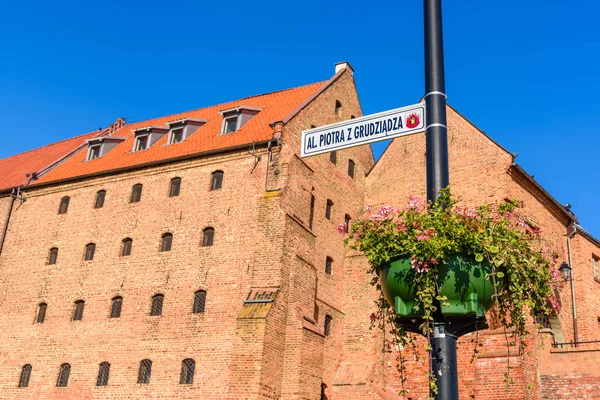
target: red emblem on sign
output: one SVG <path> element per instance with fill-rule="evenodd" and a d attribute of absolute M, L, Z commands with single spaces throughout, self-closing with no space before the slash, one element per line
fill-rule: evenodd
<path fill-rule="evenodd" d="M 419 115 L 415 114 L 417 113 L 411 113 L 406 120 L 406 126 L 411 129 L 416 127 L 420 124 L 420 120 Z"/>

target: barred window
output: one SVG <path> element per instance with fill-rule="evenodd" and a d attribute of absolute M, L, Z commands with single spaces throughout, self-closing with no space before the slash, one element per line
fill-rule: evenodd
<path fill-rule="evenodd" d="M 334 165 L 337 164 L 337 151 L 333 151 L 331 152 L 330 153 L 330 162 L 334 164 Z"/>
<path fill-rule="evenodd" d="M 130 238 L 124 238 L 122 242 L 122 247 L 121 256 L 130 256 L 132 248 L 132 239 Z"/>
<path fill-rule="evenodd" d="M 103 362 L 99 365 L 99 369 L 96 386 L 107 386 L 108 384 L 109 375 L 110 369 L 110 364 L 107 362 Z"/>
<path fill-rule="evenodd" d="M 309 229 L 312 229 L 313 227 L 314 214 L 315 202 L 315 196 L 313 195 L 311 195 L 310 211 L 309 216 Z"/>
<path fill-rule="evenodd" d="M 137 383 L 142 384 L 148 384 L 150 381 L 152 365 L 152 361 L 148 359 L 143 359 L 140 363 Z"/>
<path fill-rule="evenodd" d="M 22 371 L 20 377 L 19 383 L 18 387 L 28 387 L 32 369 L 32 366 L 29 364 L 27 364 L 22 367 Z"/>
<path fill-rule="evenodd" d="M 59 387 L 67 387 L 70 373 L 70 368 L 71 368 L 70 364 L 66 363 L 65 363 L 60 366 L 60 368 L 56 386 Z"/>
<path fill-rule="evenodd" d="M 348 233 L 350 229 L 350 226 L 351 218 L 347 213 L 345 216 L 345 233 Z"/>
<path fill-rule="evenodd" d="M 81 320 L 83 315 L 84 305 L 85 302 L 83 300 L 79 300 L 75 302 L 75 307 L 72 320 L 73 319 L 75 321 Z"/>
<path fill-rule="evenodd" d="M 95 245 L 94 243 L 90 243 L 86 245 L 85 256 L 84 258 L 86 261 L 93 260 L 95 252 Z"/>
<path fill-rule="evenodd" d="M 348 163 L 348 175 L 352 178 L 354 177 L 355 167 L 355 163 L 353 160 L 349 160 Z"/>
<path fill-rule="evenodd" d="M 158 316 L 162 315 L 162 311 L 164 296 L 161 294 L 157 294 L 152 297 L 152 301 L 150 313 L 151 316 Z"/>
<path fill-rule="evenodd" d="M 220 189 L 222 188 L 223 178 L 223 171 L 215 171 L 212 173 L 211 182 L 211 191 Z"/>
<path fill-rule="evenodd" d="M 203 230 L 203 237 L 202 246 L 205 247 L 211 246 L 213 245 L 214 237 L 214 230 L 212 227 L 208 227 Z"/>
<path fill-rule="evenodd" d="M 38 323 L 43 323 L 45 320 L 45 316 L 47 308 L 47 304 L 42 302 L 38 306 L 38 311 L 36 321 Z"/>
<path fill-rule="evenodd" d="M 333 318 L 329 315 L 327 315 L 325 316 L 324 325 L 324 332 L 325 336 L 330 336 L 331 333 L 332 323 Z"/>
<path fill-rule="evenodd" d="M 115 296 L 111 301 L 111 307 L 110 318 L 119 318 L 121 313 L 123 298 L 120 296 Z"/>
<path fill-rule="evenodd" d="M 178 196 L 180 192 L 181 178 L 175 178 L 171 179 L 170 187 L 169 196 L 172 197 Z"/>
<path fill-rule="evenodd" d="M 105 196 L 106 192 L 105 190 L 101 190 L 97 192 L 94 207 L 96 209 L 102 208 L 104 204 Z"/>
<path fill-rule="evenodd" d="M 64 196 L 61 200 L 60 202 L 58 214 L 64 214 L 67 212 L 69 204 L 70 198 L 69 196 Z"/>
<path fill-rule="evenodd" d="M 207 294 L 205 290 L 199 290 L 195 292 L 194 297 L 193 309 L 193 313 L 204 313 Z"/>
<path fill-rule="evenodd" d="M 56 264 L 57 260 L 58 250 L 58 248 L 54 247 L 55 248 L 51 248 L 49 252 L 48 264 L 51 265 Z"/>
<path fill-rule="evenodd" d="M 182 361 L 182 364 L 180 378 L 180 384 L 192 384 L 193 382 L 194 373 L 195 369 L 195 361 L 189 358 Z"/>
<path fill-rule="evenodd" d="M 333 203 L 332 201 L 328 199 L 327 201 L 326 210 L 326 215 L 325 215 L 327 219 L 331 219 L 331 215 L 332 211 Z"/>
<path fill-rule="evenodd" d="M 142 190 L 142 184 L 137 184 L 132 187 L 132 190 L 130 202 L 133 203 L 139 202 L 141 200 Z"/>
<path fill-rule="evenodd" d="M 171 250 L 172 242 L 173 235 L 170 233 L 166 233 L 162 235 L 161 246 L 160 251 L 162 252 L 166 252 Z"/>
<path fill-rule="evenodd" d="M 333 259 L 330 257 L 326 257 L 326 259 L 325 270 L 326 274 L 331 275 L 332 273 L 332 269 Z"/>

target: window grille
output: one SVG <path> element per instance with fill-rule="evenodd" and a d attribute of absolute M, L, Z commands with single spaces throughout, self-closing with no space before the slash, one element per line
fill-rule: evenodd
<path fill-rule="evenodd" d="M 105 196 L 106 192 L 105 190 L 101 190 L 97 192 L 94 207 L 96 209 L 102 208 L 104 204 Z"/>
<path fill-rule="evenodd" d="M 207 294 L 205 290 L 199 290 L 195 292 L 194 298 L 193 309 L 193 313 L 204 313 Z"/>
<path fill-rule="evenodd" d="M 180 378 L 180 384 L 192 384 L 195 370 L 195 361 L 192 359 L 186 359 L 182 361 L 182 364 Z"/>
<path fill-rule="evenodd" d="M 331 218 L 332 209 L 333 203 L 332 201 L 328 199 L 327 201 L 326 212 L 326 218 L 330 220 Z"/>
<path fill-rule="evenodd" d="M 315 196 L 313 195 L 311 195 L 311 200 L 309 218 L 309 229 L 313 229 L 314 214 L 315 200 Z"/>
<path fill-rule="evenodd" d="M 93 260 L 95 252 L 95 245 L 94 243 L 90 243 L 86 245 L 85 258 L 86 261 Z"/>
<path fill-rule="evenodd" d="M 203 237 L 202 246 L 204 247 L 208 247 L 213 245 L 214 237 L 214 229 L 210 227 L 204 229 L 203 233 Z"/>
<path fill-rule="evenodd" d="M 66 196 L 61 199 L 59 209 L 59 214 L 64 214 L 67 212 L 69 204 L 70 198 L 69 196 Z"/>
<path fill-rule="evenodd" d="M 330 162 L 334 164 L 334 165 L 337 164 L 337 151 L 333 151 L 331 152 L 330 153 Z"/>
<path fill-rule="evenodd" d="M 132 190 L 130 202 L 133 203 L 139 202 L 141 199 L 143 185 L 141 184 L 137 184 L 132 187 Z"/>
<path fill-rule="evenodd" d="M 172 197 L 178 196 L 180 192 L 181 178 L 175 178 L 171 179 L 170 187 L 169 196 Z"/>
<path fill-rule="evenodd" d="M 29 364 L 27 364 L 22 367 L 22 371 L 20 377 L 19 383 L 18 387 L 28 387 L 32 369 L 32 366 Z"/>
<path fill-rule="evenodd" d="M 332 273 L 332 269 L 333 259 L 330 257 L 326 257 L 326 259 L 325 270 L 326 274 L 331 275 Z"/>
<path fill-rule="evenodd" d="M 349 160 L 348 165 L 348 174 L 352 179 L 354 176 L 355 168 L 355 164 L 353 160 Z"/>
<path fill-rule="evenodd" d="M 108 384 L 109 375 L 110 369 L 110 364 L 107 362 L 103 362 L 99 365 L 99 369 L 96 386 L 107 386 Z"/>
<path fill-rule="evenodd" d="M 143 359 L 140 363 L 137 383 L 142 384 L 148 384 L 150 381 L 152 365 L 152 361 L 148 359 Z"/>
<path fill-rule="evenodd" d="M 160 252 L 166 252 L 171 250 L 172 242 L 173 235 L 169 233 L 166 233 L 162 235 L 161 246 Z"/>
<path fill-rule="evenodd" d="M 325 317 L 324 324 L 324 332 L 325 336 L 330 336 L 331 332 L 332 321 L 333 319 L 330 315 L 326 315 Z"/>
<path fill-rule="evenodd" d="M 223 179 L 223 175 L 224 175 L 223 171 L 216 171 L 212 173 L 211 180 L 211 191 L 216 190 L 218 190 L 222 188 Z"/>
<path fill-rule="evenodd" d="M 49 256 L 48 263 L 50 265 L 56 264 L 57 260 L 58 250 L 58 248 L 51 248 L 49 252 Z"/>
<path fill-rule="evenodd" d="M 162 311 L 164 296 L 161 294 L 157 294 L 152 297 L 152 301 L 150 313 L 151 316 L 158 316 L 162 315 Z"/>
<path fill-rule="evenodd" d="M 132 248 L 132 239 L 128 238 L 124 238 L 122 242 L 122 249 L 121 256 L 130 256 Z"/>
<path fill-rule="evenodd" d="M 38 306 L 38 312 L 36 320 L 37 323 L 43 323 L 45 320 L 45 316 L 47 308 L 47 304 L 45 303 L 40 303 Z"/>
<path fill-rule="evenodd" d="M 70 368 L 71 368 L 70 364 L 66 363 L 60 366 L 60 368 L 56 386 L 59 387 L 67 387 L 70 373 Z"/>
<path fill-rule="evenodd" d="M 79 300 L 75 302 L 75 309 L 73 315 L 73 320 L 76 321 L 81 320 L 83 315 L 84 306 L 84 302 L 83 300 Z"/>
<path fill-rule="evenodd" d="M 120 317 L 123 299 L 121 296 L 117 296 L 112 299 L 111 303 L 111 307 L 110 318 L 118 318 Z"/>
<path fill-rule="evenodd" d="M 351 217 L 347 214 L 345 216 L 345 233 L 348 233 L 350 228 Z"/>

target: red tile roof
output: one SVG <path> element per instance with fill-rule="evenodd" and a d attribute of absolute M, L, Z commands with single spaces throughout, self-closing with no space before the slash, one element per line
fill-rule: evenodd
<path fill-rule="evenodd" d="M 326 82 L 318 82 L 304 86 L 246 98 L 218 105 L 126 125 L 109 135 L 127 138 L 100 158 L 92 161 L 85 161 L 87 151 L 79 151 L 43 175 L 31 184 L 67 179 L 157 161 L 164 160 L 273 139 L 273 129 L 268 125 L 272 122 L 281 121 L 321 88 Z M 80 136 L 0 160 L 0 190 L 25 183 L 25 172 L 39 171 L 58 161 L 85 143 L 87 139 L 100 135 L 101 131 Z M 146 150 L 132 153 L 134 137 L 133 130 L 149 126 L 165 126 L 169 122 L 184 118 L 204 119 L 209 121 L 181 143 L 166 146 L 167 134 Z M 219 135 L 222 124 L 222 116 L 219 111 L 233 108 L 239 106 L 260 107 L 260 112 L 252 118 L 238 131 L 225 135 Z"/>

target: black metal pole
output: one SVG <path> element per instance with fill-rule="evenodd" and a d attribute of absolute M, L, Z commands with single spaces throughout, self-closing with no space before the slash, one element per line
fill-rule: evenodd
<path fill-rule="evenodd" d="M 441 0 L 424 0 L 424 33 L 425 55 L 425 77 L 426 139 L 426 163 L 427 185 L 427 200 L 434 202 L 438 196 L 439 191 L 449 185 L 448 151 L 446 113 L 446 100 L 444 66 Z M 456 349 L 456 343 L 457 337 L 446 331 L 446 327 L 442 315 L 434 324 L 433 333 L 431 337 L 432 374 L 435 378 L 438 390 L 435 396 L 436 400 L 458 400 L 457 354 Z"/>

